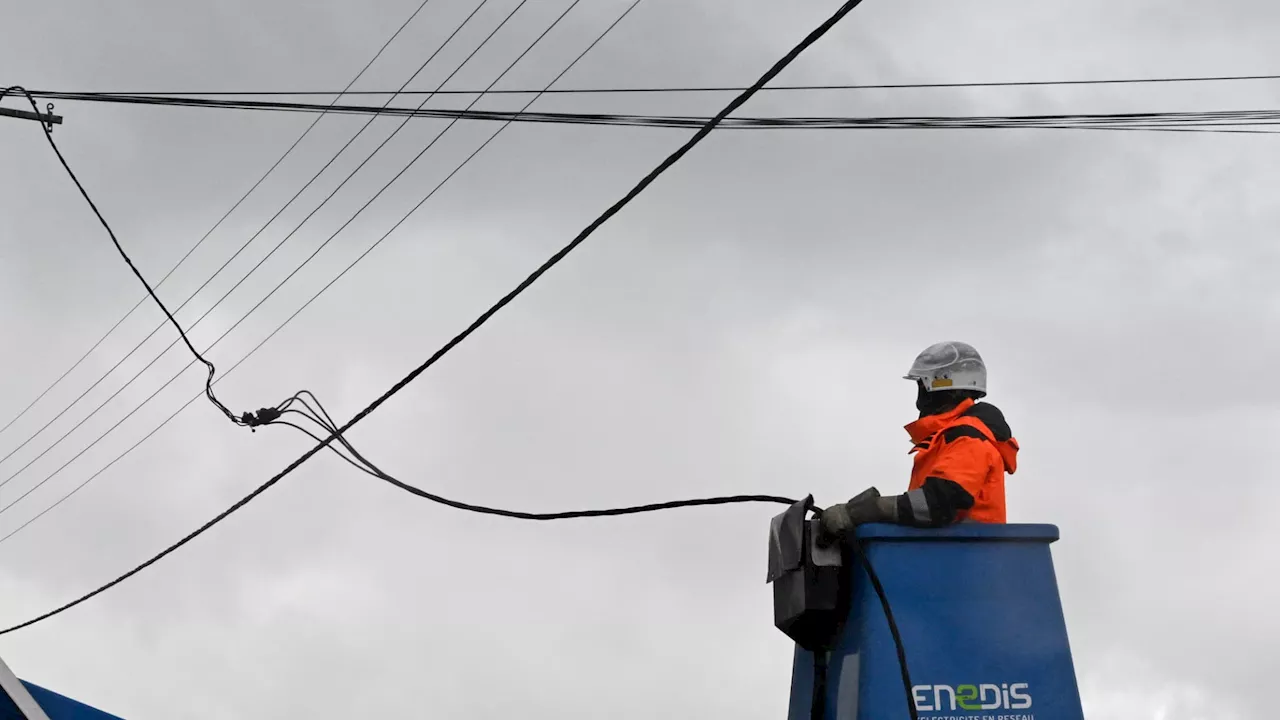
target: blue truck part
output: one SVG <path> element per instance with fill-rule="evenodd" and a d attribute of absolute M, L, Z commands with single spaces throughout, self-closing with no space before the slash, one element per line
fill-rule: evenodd
<path fill-rule="evenodd" d="M 18 679 L 4 662 L 0 660 L 0 720 L 123 720 L 117 716 L 102 711 L 32 683 Z"/>
<path fill-rule="evenodd" d="M 1084 720 L 1050 548 L 1060 535 L 1056 526 L 965 523 L 942 529 L 917 529 L 886 525 L 868 525 L 858 528 L 857 537 L 883 587 L 903 642 L 912 684 L 910 697 L 921 720 Z M 847 554 L 841 569 L 848 593 L 847 614 L 829 641 L 824 691 L 814 694 L 814 652 L 796 644 L 788 720 L 811 720 L 815 700 L 825 720 L 892 720 L 909 718 L 908 697 L 885 612 L 862 567 Z"/>
<path fill-rule="evenodd" d="M 78 701 L 59 694 L 30 682 L 22 681 L 27 690 L 44 711 L 50 720 L 124 720 L 117 716 L 97 709 Z"/>

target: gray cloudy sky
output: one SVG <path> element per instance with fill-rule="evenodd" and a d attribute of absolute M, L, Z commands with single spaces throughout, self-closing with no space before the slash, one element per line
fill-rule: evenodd
<path fill-rule="evenodd" d="M 1265 717 L 1278 661 L 1274 464 L 1265 458 L 1280 393 L 1265 373 L 1280 361 L 1275 139 L 1247 136 L 1029 131 L 723 133 L 710 138 L 516 304 L 358 427 L 352 438 L 386 470 L 453 498 L 540 511 L 755 491 L 840 501 L 872 484 L 889 493 L 905 486 L 913 388 L 897 379 L 918 349 L 941 338 L 967 339 L 988 356 L 994 392 L 1024 446 L 1022 472 L 1009 481 L 1011 522 L 1056 522 L 1064 537 L 1053 549 L 1080 683 L 1090 719 L 1196 720 Z M 322 455 L 208 535 L 98 600 L 0 641 L 0 654 L 22 676 L 130 718 L 565 717 L 783 717 L 791 648 L 772 624 L 762 545 L 772 507 L 711 508 L 599 522 L 532 524 L 466 515 L 416 500 Z M 233 410 L 258 409 L 306 386 L 344 420 L 393 383 L 586 224 L 688 135 L 680 130 L 513 126 L 353 271 L 218 387 Z M 1280 5 L 1263 2 L 869 0 L 780 77 L 780 82 L 965 81 L 1277 72 Z M 340 89 L 419 1 L 3 3 L 2 83 L 58 90 Z M 9 625 L 94 588 L 201 524 L 305 450 L 308 440 L 288 429 L 238 430 L 201 400 L 62 506 L 0 546 L 0 624 Z M 144 273 L 157 281 L 300 133 L 312 116 L 61 103 L 59 143 Z M 0 119 L 0 325 L 0 422 L 7 422 L 143 295 L 31 123 Z M 833 10 L 837 2 L 647 0 L 564 80 L 564 85 L 747 84 Z M 979 114 L 1271 108 L 1280 100 L 1275 83 L 773 95 L 751 103 L 758 114 Z M 209 356 L 227 369 L 387 229 L 494 128 L 464 122 Z M 192 334 L 202 347 L 235 322 L 444 126 L 416 120 Z M 160 290 L 175 307 L 273 214 L 364 121 L 329 117 Z M 193 369 L 0 520 L 5 535 L 86 479 L 197 393 L 202 371 Z M 179 317 L 190 324 L 312 209 L 399 121 L 382 119 Z M 179 347 L 0 492 L 5 505 L 79 452 L 190 361 Z M 397 88 L 474 5 L 474 0 L 433 0 L 357 88 Z M 0 441 L 6 454 L 80 394 L 160 320 L 149 304 Z M 545 84 L 630 0 L 585 0 L 503 86 Z M 485 86 L 568 2 L 533 0 L 450 86 Z M 88 414 L 174 339 L 168 328 L 57 423 L 0 466 L 7 478 Z M 726 96 L 547 98 L 542 109 L 711 114 Z M 432 89 L 517 0 L 491 0 L 472 28 L 411 86 Z M 509 97 L 479 107 L 515 108 Z"/>

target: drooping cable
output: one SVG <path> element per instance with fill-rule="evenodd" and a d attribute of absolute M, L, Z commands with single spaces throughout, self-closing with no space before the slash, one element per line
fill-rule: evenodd
<path fill-rule="evenodd" d="M 376 118 L 371 117 L 295 194 L 244 243 L 177 308 L 179 312 L 229 266 L 231 262 L 243 252 L 278 218 L 363 134 Z M 90 392 L 112 374 L 140 349 L 158 332 L 165 326 L 161 322 L 144 338 L 76 398 L 25 440 L 0 458 L 0 462 L 6 460 L 41 434 L 77 404 Z M 126 389 L 178 343 L 174 341 L 114 393 L 42 453 L 12 476 L 0 483 L 1 487 L 63 441 L 116 397 Z M 407 87 L 466 26 L 486 4 L 490 0 L 483 0 L 476 7 L 402 85 L 401 89 Z M 279 243 L 247 273 L 241 279 L 236 285 L 202 314 L 188 329 L 193 328 L 203 320 L 237 288 L 290 238 L 291 234 Z M 256 416 L 251 413 L 245 413 L 240 419 L 240 424 L 252 427 L 259 423 Z M 307 216 L 313 215 L 331 199 L 346 181 L 345 181 Z M 394 97 L 387 99 L 388 105 L 391 101 Z"/>
<path fill-rule="evenodd" d="M 417 204 L 383 235 L 281 323 L 230 368 L 221 374 L 220 379 L 227 377 L 268 343 L 357 264 L 363 260 L 431 197 L 447 183 L 511 124 L 507 123 L 500 127 L 475 151 L 462 161 Z M 198 399 L 197 394 L 131 446 L 39 513 L 0 539 L 1 543 L 16 535 L 74 495 L 108 469 L 134 451 Z M 190 367 L 191 363 L 177 373 L 117 423 L 102 433 L 92 442 L 41 481 L 39 486 L 49 481 L 99 442 L 176 380 Z M 545 87 L 550 88 L 570 71 L 638 6 L 642 0 L 635 0 Z M 29 495 L 29 491 L 0 508 L 0 515 Z M 248 313 L 209 346 L 213 347 L 237 327 L 248 315 Z M 526 108 L 538 99 L 537 95 L 526 104 Z"/>
<path fill-rule="evenodd" d="M 831 17 L 810 33 L 795 47 L 776 63 L 749 88 L 738 96 L 691 138 L 663 161 L 620 200 L 612 205 L 568 244 L 544 263 L 511 292 L 502 298 L 467 328 L 375 400 L 322 442 L 313 447 L 274 476 L 227 509 L 177 542 L 123 575 L 74 600 L 31 619 L 0 631 L 0 635 L 8 634 L 46 620 L 79 605 L 134 576 L 172 553 L 217 524 L 268 490 L 365 418 L 433 365 L 580 245 L 597 229 L 629 203 L 660 176 L 710 134 L 718 122 L 738 108 L 793 61 L 798 55 L 824 35 L 859 4 L 862 0 L 846 0 Z M 654 509 L 671 509 L 671 504 L 651 505 Z M 790 499 L 776 498 L 770 501 L 792 504 Z"/>
<path fill-rule="evenodd" d="M 205 395 L 228 419 L 237 424 L 242 424 L 241 419 L 236 417 L 213 393 L 212 384 L 215 373 L 215 366 L 200 353 L 191 342 L 185 331 L 136 266 L 117 238 L 114 232 L 66 160 L 53 137 L 49 126 L 39 123 L 49 144 L 59 161 L 107 233 L 122 258 L 139 281 L 143 285 L 154 302 L 158 305 L 177 332 L 181 340 L 196 359 L 207 368 L 207 376 L 205 386 Z M 36 113 L 40 112 L 36 99 L 20 87 L 10 87 L 9 91 L 23 94 L 30 102 Z"/>
<path fill-rule="evenodd" d="M 394 183 L 436 143 L 455 123 L 451 123 L 439 133 L 394 177 L 383 187 L 317 249 L 256 304 L 245 313 L 233 324 L 229 327 L 212 343 L 206 348 L 206 352 L 216 346 L 258 309 L 287 282 L 309 262 L 362 212 Z M 34 492 L 58 475 L 131 417 L 144 406 L 176 380 L 194 363 L 191 363 L 176 373 L 172 377 L 137 406 L 87 445 L 44 478 L 0 508 L 0 515 L 24 500 Z M 0 488 L 17 477 L 34 463 L 59 444 L 91 417 L 100 410 L 126 387 L 127 387 L 159 359 L 160 355 L 140 371 L 123 387 L 97 407 L 93 412 L 65 434 L 51 446 L 30 461 L 24 466 L 0 483 Z M 581 0 L 575 0 L 572 4 L 552 22 L 550 26 L 534 39 L 516 59 L 506 67 L 494 82 L 495 84 L 504 77 L 548 35 Z M 444 82 L 446 82 L 472 59 L 478 51 L 501 29 L 528 0 L 523 0 L 506 17 L 501 24 L 490 33 L 483 43 L 464 60 Z M 466 159 L 448 176 L 435 187 L 410 213 L 414 211 L 437 191 L 480 151 L 476 150 Z M 268 409 L 263 409 L 253 416 L 256 425 L 265 424 L 269 418 Z M 635 1 L 612 26 L 608 28 L 588 49 L 592 48 L 610 30 L 638 4 L 638 0 Z M 584 51 L 556 78 L 557 80 L 583 57 L 588 51 Z M 320 293 L 316 293 L 310 301 L 286 320 L 285 325 L 290 321 L 317 297 Z M 368 253 L 368 250 L 347 267 L 347 271 Z M 329 282 L 320 292 L 322 292 L 333 284 L 337 278 Z M 386 238 L 390 231 L 377 242 Z M 400 223 L 396 223 L 392 230 L 398 227 Z M 275 335 L 274 331 L 267 339 Z M 488 139 L 491 141 L 496 134 Z M 279 332 L 279 326 L 275 332 Z M 407 216 L 399 222 L 404 221 Z M 402 128 L 404 123 L 400 123 Z"/>
<path fill-rule="evenodd" d="M 366 202 L 344 223 L 270 291 L 206 348 L 206 352 L 216 346 L 258 309 L 319 254 L 322 250 L 396 182 L 455 124 L 456 120 L 444 129 L 388 182 Z M 327 202 L 407 124 L 407 118 L 365 158 L 329 196 L 290 233 L 280 240 L 277 245 L 214 303 L 189 327 L 193 328 L 208 316 L 277 250 L 309 219 Z M 176 340 L 140 370 L 126 383 L 50 446 L 0 483 L 0 488 L 14 479 L 56 447 L 128 387 L 176 345 Z M 86 452 L 184 373 L 189 364 L 91 443 L 46 477 L 0 509 L 3 513 L 38 489 Z M 468 64 L 525 5 L 529 0 L 521 0 L 468 56 L 441 83 L 442 87 Z M 581 0 L 576 1 L 532 42 L 499 76 L 498 81 L 512 70 Z M 246 412 L 240 423 L 252 428 L 265 424 L 267 420 L 260 411 L 256 413 Z M 485 0 L 477 7 L 477 11 L 489 0 Z"/>
<path fill-rule="evenodd" d="M 602 509 L 537 513 L 488 507 L 452 500 L 432 493 L 398 479 L 384 472 L 366 458 L 346 439 L 342 429 L 338 428 L 312 394 L 311 399 L 320 410 L 316 413 L 298 412 L 323 428 L 356 459 L 348 461 L 363 471 L 415 496 L 443 505 L 468 512 L 516 519 L 540 521 L 610 517 L 652 512 L 678 508 L 760 502 L 766 503 L 795 504 L 793 499 L 771 495 L 740 495 L 672 501 L 625 507 Z M 291 425 L 307 434 L 312 433 L 295 425 Z M 278 420 L 270 424 L 282 422 Z"/>
<path fill-rule="evenodd" d="M 849 541 L 860 564 L 868 578 L 885 614 L 887 624 L 894 644 L 906 698 L 906 702 L 911 720 L 918 720 L 918 711 L 912 689 L 914 687 L 911 679 L 905 651 L 905 646 L 884 587 L 873 566 L 860 539 L 856 537 L 856 533 L 850 533 Z"/>
<path fill-rule="evenodd" d="M 175 340 L 149 362 L 113 393 L 99 404 L 98 406 L 39 454 L 32 458 L 22 467 L 0 482 L 0 488 L 4 486 L 24 472 L 48 453 L 58 446 L 123 392 L 130 387 L 171 349 L 179 342 Z M 351 143 L 373 122 L 374 118 L 370 118 L 369 122 L 354 135 L 314 177 L 283 207 L 253 236 L 212 276 L 188 298 L 188 302 L 228 265 L 232 259 L 242 251 L 277 217 L 322 173 L 326 170 Z M 267 255 L 262 258 L 242 276 L 240 280 L 229 289 L 198 318 L 187 327 L 191 329 L 198 325 L 206 318 L 256 271 L 300 229 L 301 223 L 292 231 L 278 242 Z M 7 459 L 46 429 L 80 400 L 94 387 L 109 375 L 143 345 L 152 336 L 148 336 L 114 366 L 101 376 L 98 381 L 47 423 L 39 430 L 20 445 L 3 457 L 0 461 Z M 367 156 L 363 162 L 354 170 L 302 221 L 304 223 L 318 212 L 354 175 L 402 129 L 405 123 L 403 123 L 371 153 Z M 470 15 L 469 15 L 428 59 L 419 68 L 405 83 L 411 82 L 470 21 L 489 0 L 483 0 Z M 96 440 L 78 453 L 38 484 L 0 510 L 3 512 L 49 480 L 103 438 L 108 433 L 104 433 Z M 458 67 L 444 82 L 451 78 L 477 54 L 511 18 L 515 13 L 514 9 Z M 258 414 L 247 412 L 237 419 L 237 423 L 254 429 L 264 421 Z M 206 348 L 207 353 L 249 316 L 247 312 L 243 317 L 224 333 L 213 343 Z M 188 368 L 184 367 L 158 390 L 148 397 L 144 404 L 179 377 Z M 141 406 L 141 404 L 106 431 L 109 433 L 134 414 Z M 250 314 L 265 302 L 265 298 L 250 310 Z M 316 256 L 314 252 L 303 264 L 304 265 Z M 163 326 L 161 325 L 152 331 L 152 335 Z M 289 277 L 302 268 L 301 264 Z M 281 285 L 277 285 L 272 293 L 278 290 Z M 422 101 L 424 105 L 429 97 Z"/>
<path fill-rule="evenodd" d="M 164 275 L 155 285 L 158 290 L 191 256 L 274 172 L 293 152 L 323 118 L 325 113 L 321 112 L 270 167 Z M 74 371 L 135 312 L 151 298 L 145 294 L 75 362 L 0 429 L 1 435 L 25 415 Z M 354 85 L 384 53 L 390 45 L 421 12 L 431 0 L 424 0 L 415 10 L 383 44 L 374 55 L 341 91 L 333 93 L 334 97 L 330 105 L 335 105 L 342 96 L 348 94 Z M 40 93 L 32 92 L 33 96 L 40 97 Z"/>

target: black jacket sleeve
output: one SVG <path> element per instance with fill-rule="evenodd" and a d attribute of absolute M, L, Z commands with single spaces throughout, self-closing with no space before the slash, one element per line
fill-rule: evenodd
<path fill-rule="evenodd" d="M 927 477 L 921 488 L 908 492 L 898 497 L 898 523 L 905 525 L 919 527 L 941 527 L 953 524 L 956 520 L 958 512 L 972 508 L 974 504 L 974 497 L 959 484 L 953 481 L 936 477 Z"/>

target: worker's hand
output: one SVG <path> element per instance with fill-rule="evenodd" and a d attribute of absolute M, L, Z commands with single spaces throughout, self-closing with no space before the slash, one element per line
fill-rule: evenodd
<path fill-rule="evenodd" d="M 872 487 L 845 503 L 831 506 L 823 511 L 819 521 L 818 544 L 825 547 L 844 537 L 861 523 L 882 521 L 882 512 L 878 502 L 880 495 L 877 489 Z"/>

